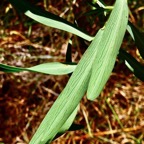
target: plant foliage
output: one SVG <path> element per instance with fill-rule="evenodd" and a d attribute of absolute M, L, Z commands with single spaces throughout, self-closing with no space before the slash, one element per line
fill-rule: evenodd
<path fill-rule="evenodd" d="M 135 75 L 142 80 L 144 80 L 143 74 L 144 72 L 144 67 L 130 55 L 125 51 L 120 49 L 126 30 L 127 29 L 130 34 L 135 42 L 137 46 L 142 57 L 144 58 L 144 49 L 143 36 L 132 23 L 128 22 L 128 9 L 127 0 L 116 0 L 109 18 L 103 27 L 97 33 L 94 38 L 82 31 L 80 28 L 53 14 L 45 11 L 31 4 L 26 0 L 16 1 L 18 0 L 8 0 L 18 11 L 23 13 L 29 17 L 45 25 L 67 31 L 76 35 L 86 40 L 91 42 L 83 56 L 79 62 L 77 66 L 73 65 L 63 64 L 58 62 L 42 64 L 28 68 L 20 68 L 3 64 L 0 64 L 0 70 L 6 72 L 16 72 L 27 71 L 38 72 L 47 74 L 60 75 L 67 74 L 73 72 L 65 88 L 62 92 L 58 97 L 49 111 L 46 115 L 30 142 L 30 144 L 43 144 L 50 143 L 58 135 L 64 132 L 70 128 L 77 113 L 80 101 L 87 91 L 87 97 L 89 100 L 93 100 L 99 96 L 110 76 L 114 66 L 118 54 L 119 52 L 119 58 L 126 61 L 126 65 L 130 68 Z M 108 8 L 105 4 L 98 1 L 98 4 L 96 5 L 97 11 L 101 12 Z M 70 63 L 72 64 L 70 58 Z"/>

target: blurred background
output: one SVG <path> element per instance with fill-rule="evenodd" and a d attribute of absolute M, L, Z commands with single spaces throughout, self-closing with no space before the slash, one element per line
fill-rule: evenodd
<path fill-rule="evenodd" d="M 141 81 L 134 76 L 121 61 L 117 60 L 113 71 L 110 78 L 100 96 L 93 102 L 89 101 L 84 97 L 81 102 L 79 111 L 75 120 L 75 123 L 83 125 L 84 128 L 76 131 L 68 132 L 53 142 L 53 144 L 136 144 L 144 144 L 144 82 Z M 35 132 L 40 123 L 51 106 L 65 86 L 69 78 L 67 75 L 63 76 L 54 76 L 30 72 L 10 73 L 5 73 L 0 71 L 0 144 L 28 144 L 32 136 Z M 55 61 L 64 62 L 69 39 L 72 37 L 72 58 L 73 62 L 78 62 L 87 48 L 88 43 L 77 37 L 69 33 L 56 29 L 48 27 L 38 23 L 22 14 L 17 12 L 10 4 L 7 0 L 2 0 L 0 6 L 0 63 L 21 67 L 30 67 L 42 63 Z M 91 1 L 83 0 L 31 0 L 32 3 L 69 21 L 72 23 L 76 20 L 78 26 L 91 35 L 95 35 L 98 29 L 102 27 L 107 18 L 103 16 L 98 16 L 90 10 L 94 9 L 90 4 Z M 144 0 L 129 0 L 130 15 L 129 19 L 143 34 L 144 30 Z M 127 32 L 122 45 L 122 48 L 126 50 L 140 62 L 144 64 L 144 62 L 140 56 L 132 39 Z M 108 5 L 111 5 L 115 2 L 111 0 L 108 2 L 105 0 Z"/>

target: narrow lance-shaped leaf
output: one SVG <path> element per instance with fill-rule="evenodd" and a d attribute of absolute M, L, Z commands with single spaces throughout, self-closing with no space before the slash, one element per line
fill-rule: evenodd
<path fill-rule="evenodd" d="M 94 38 L 93 37 L 89 35 L 84 32 L 79 28 L 75 25 L 67 21 L 62 18 L 47 11 L 45 11 L 41 9 L 40 8 L 33 5 L 28 1 L 26 0 L 19 0 L 21 1 L 13 0 L 9 0 L 9 1 L 18 11 L 22 12 L 27 16 L 31 18 L 40 23 L 44 24 L 44 25 L 59 29 L 72 33 L 86 40 L 90 41 Z"/>
<path fill-rule="evenodd" d="M 127 28 L 128 31 L 135 42 L 136 45 L 139 51 L 139 52 L 143 59 L 144 59 L 144 34 L 143 34 L 129 21 Z"/>
<path fill-rule="evenodd" d="M 45 63 L 38 65 L 28 68 L 22 68 L 18 67 L 10 66 L 4 64 L 0 64 L 0 71 L 7 72 L 17 72 L 26 71 L 37 72 L 47 74 L 58 75 L 62 75 L 66 74 L 71 73 L 75 70 L 76 66 L 77 65 L 72 65 L 64 64 L 57 62 L 51 62 L 49 63 Z"/>
<path fill-rule="evenodd" d="M 128 68 L 133 72 L 135 76 L 139 78 L 140 80 L 144 81 L 144 66 L 139 63 L 136 59 L 125 51 L 121 49 L 120 50 L 119 55 L 118 55 L 120 59 L 122 59 L 125 63 Z"/>
<path fill-rule="evenodd" d="M 87 89 L 88 84 L 91 72 L 92 65 L 97 49 L 97 45 L 98 45 L 103 33 L 103 30 L 99 30 L 99 31 L 92 42 L 89 47 L 86 51 L 82 58 L 78 64 L 75 71 L 74 71 L 67 84 L 65 88 L 54 103 L 49 111 L 43 120 L 36 132 L 32 138 L 30 142 L 30 144 L 41 144 L 50 143 L 55 136 L 59 131 L 71 114 L 75 109 L 78 105 L 80 101 L 84 95 Z"/>
<path fill-rule="evenodd" d="M 113 69 L 117 54 L 118 54 L 120 48 L 126 29 L 128 21 L 128 11 L 127 0 L 117 0 L 114 6 L 114 8 L 104 28 L 104 32 L 100 43 L 99 44 L 97 54 L 93 62 L 92 71 L 89 84 L 87 93 L 87 97 L 89 100 L 93 100 L 98 97 L 100 93 L 104 87 Z"/>
<path fill-rule="evenodd" d="M 40 126 L 30 142 L 30 144 L 41 144 L 50 143 L 54 137 L 59 131 L 76 107 L 80 101 L 87 89 L 88 84 L 91 73 L 91 71 L 92 65 L 97 53 L 97 47 L 101 41 L 102 35 L 103 37 L 103 31 L 105 30 L 100 30 L 93 41 L 90 45 L 86 52 L 80 61 L 76 69 L 72 75 L 67 85 L 63 91 L 57 99 L 48 113 L 42 122 Z"/>

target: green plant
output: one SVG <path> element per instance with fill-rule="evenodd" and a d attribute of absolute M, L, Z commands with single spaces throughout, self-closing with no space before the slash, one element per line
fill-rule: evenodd
<path fill-rule="evenodd" d="M 143 74 L 144 68 L 136 60 L 123 50 L 119 50 L 126 30 L 127 29 L 132 36 L 138 46 L 141 56 L 143 56 L 143 41 L 141 40 L 143 36 L 140 36 L 140 32 L 130 23 L 128 23 L 128 9 L 127 5 L 126 0 L 117 0 L 115 4 L 109 19 L 103 28 L 99 30 L 95 37 L 92 37 L 85 33 L 74 25 L 52 14 L 39 9 L 31 5 L 26 1 L 22 1 L 18 3 L 13 0 L 9 0 L 18 10 L 24 13 L 28 16 L 48 26 L 52 26 L 56 28 L 60 28 L 67 31 L 77 35 L 85 39 L 85 40 L 92 41 L 87 50 L 80 61 L 76 67 L 72 62 L 68 67 L 66 64 L 56 63 L 43 64 L 41 65 L 29 68 L 22 68 L 12 67 L 2 64 L 0 66 L 1 70 L 5 72 L 17 72 L 25 70 L 28 70 L 37 72 L 41 72 L 49 74 L 67 74 L 74 71 L 67 85 L 63 91 L 57 99 L 48 113 L 45 117 L 37 131 L 30 142 L 30 144 L 39 144 L 50 143 L 58 133 L 63 133 L 69 128 L 73 121 L 76 115 L 78 107 L 79 102 L 86 92 L 88 99 L 93 100 L 99 95 L 107 81 L 110 75 L 115 63 L 116 57 L 119 51 L 119 58 L 127 62 L 127 65 L 134 73 L 137 76 L 141 75 L 141 79 L 143 80 Z M 104 12 L 108 12 L 104 9 L 107 8 L 102 4 L 101 10 Z"/>

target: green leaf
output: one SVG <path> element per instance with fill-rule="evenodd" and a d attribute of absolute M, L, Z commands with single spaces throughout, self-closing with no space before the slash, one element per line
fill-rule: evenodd
<path fill-rule="evenodd" d="M 96 47 L 98 48 L 96 57 L 95 57 L 92 68 L 92 73 L 91 75 L 87 93 L 87 97 L 89 100 L 93 100 L 99 96 L 100 92 L 101 92 L 110 76 L 114 66 L 116 58 L 118 54 L 126 29 L 128 21 L 128 10 L 127 1 L 125 0 L 117 0 L 115 4 L 111 14 L 104 28 L 104 32 L 101 40 L 98 46 Z"/>
<path fill-rule="evenodd" d="M 59 133 L 63 133 L 70 128 L 71 124 L 73 123 L 74 119 L 76 116 L 79 106 L 79 104 L 68 118 L 64 124 L 62 126 L 59 131 Z"/>
<path fill-rule="evenodd" d="M 107 64 L 105 65 L 101 64 L 103 65 L 97 67 L 105 71 L 108 69 L 108 74 L 104 73 L 106 77 L 101 77 L 101 73 L 99 73 L 100 75 L 100 79 L 98 74 L 98 77 L 93 77 L 95 81 L 98 78 L 99 78 L 98 84 L 94 82 L 94 85 L 100 85 L 103 89 L 103 87 L 105 83 L 104 81 L 108 79 L 112 70 L 116 57 L 117 54 L 125 32 L 128 18 L 128 9 L 127 5 L 126 0 L 117 0 L 116 3 L 115 9 L 112 15 L 109 20 L 110 22 L 106 22 L 108 23 L 105 28 L 99 30 L 99 31 L 81 59 L 72 75 L 69 80 L 65 88 L 54 103 L 49 111 L 43 120 L 30 142 L 30 144 L 41 144 L 50 143 L 70 116 L 73 111 L 75 110 L 83 96 L 87 90 L 90 77 L 95 74 L 95 65 L 95 58 L 99 55 L 99 51 L 102 56 L 102 57 L 99 57 L 99 62 L 104 61 L 102 62 Z M 118 44 L 116 44 L 112 41 L 112 46 L 109 40 L 110 37 L 110 40 L 116 40 Z M 121 28 L 120 25 L 121 20 L 124 20 L 124 24 L 121 23 Z M 112 38 L 112 34 L 117 37 L 113 39 Z M 105 52 L 104 50 L 104 56 L 103 56 L 103 52 L 105 46 L 106 50 Z M 122 32 L 115 34 L 115 32 L 119 32 L 121 30 L 122 30 Z M 108 63 L 107 61 L 112 62 L 112 64 Z M 110 48 L 115 51 L 113 51 L 111 52 Z M 97 95 L 99 94 L 99 90 L 96 94 Z M 110 71 L 109 69 L 109 65 L 106 65 L 110 64 Z M 108 49 L 107 46 L 107 41 L 108 43 Z M 118 37 L 120 37 L 119 39 L 118 41 Z M 114 48 L 118 49 L 114 50 Z M 108 54 L 107 56 L 107 52 L 108 50 Z M 106 57 L 105 59 L 104 57 L 105 55 Z M 111 55 L 112 53 L 114 56 Z M 124 18 L 121 17 L 124 16 Z M 104 43 L 104 45 L 101 44 Z M 117 45 L 117 47 L 114 46 Z M 111 57 L 112 56 L 112 58 L 108 58 Z M 112 47 L 109 46 L 111 45 Z M 102 50 L 101 48 L 102 45 Z"/>
<path fill-rule="evenodd" d="M 9 66 L 5 64 L 1 64 L 0 62 L 0 71 L 7 72 L 7 73 L 14 72 L 20 72 L 24 70 L 25 69 L 17 67 L 11 66 Z"/>
<path fill-rule="evenodd" d="M 72 124 L 76 116 L 79 106 L 79 104 L 69 117 L 60 129 L 58 133 L 55 137 L 54 139 L 55 139 L 65 133 L 65 131 L 70 130 L 72 130 L 72 128 L 76 128 L 76 126 L 73 124 Z M 77 125 L 78 129 L 79 127 Z"/>
<path fill-rule="evenodd" d="M 36 6 L 31 4 L 29 1 L 25 0 L 19 0 L 21 1 L 13 0 L 9 0 L 9 1 L 18 11 L 23 13 L 27 16 L 40 23 L 44 24 L 44 25 L 59 29 L 72 33 L 86 40 L 90 41 L 94 38 L 91 36 L 90 36 L 84 32 L 79 28 L 75 25 L 67 21 L 62 18 L 47 11 L 45 11 Z"/>
<path fill-rule="evenodd" d="M 61 128 L 65 123 L 70 116 L 76 108 L 84 95 L 87 89 L 88 84 L 91 72 L 92 64 L 96 53 L 95 53 L 97 49 L 97 46 L 102 36 L 103 32 L 103 30 L 99 30 L 99 31 L 92 42 L 89 47 L 86 51 L 69 80 L 66 86 L 62 92 L 54 103 L 49 111 L 46 115 L 36 132 L 32 138 L 29 144 L 41 144 L 50 143 L 56 135 L 57 134 L 58 134 Z"/>
<path fill-rule="evenodd" d="M 144 81 L 144 66 L 139 63 L 136 59 L 125 51 L 121 49 L 120 50 L 119 55 L 118 55 L 120 59 L 124 61 L 126 66 L 133 72 L 136 77 L 143 81 Z"/>
<path fill-rule="evenodd" d="M 28 68 L 22 68 L 11 66 L 6 65 L 4 64 L 0 64 L 0 71 L 7 72 L 17 72 L 26 71 L 37 72 L 47 74 L 58 75 L 62 75 L 66 74 L 71 73 L 75 70 L 76 66 L 77 65 L 72 65 L 64 64 L 57 62 L 52 62 L 50 63 L 45 63 L 38 65 Z"/>
<path fill-rule="evenodd" d="M 136 45 L 142 58 L 144 59 L 144 36 L 133 24 L 129 21 L 127 28 L 128 31 L 135 42 Z"/>

